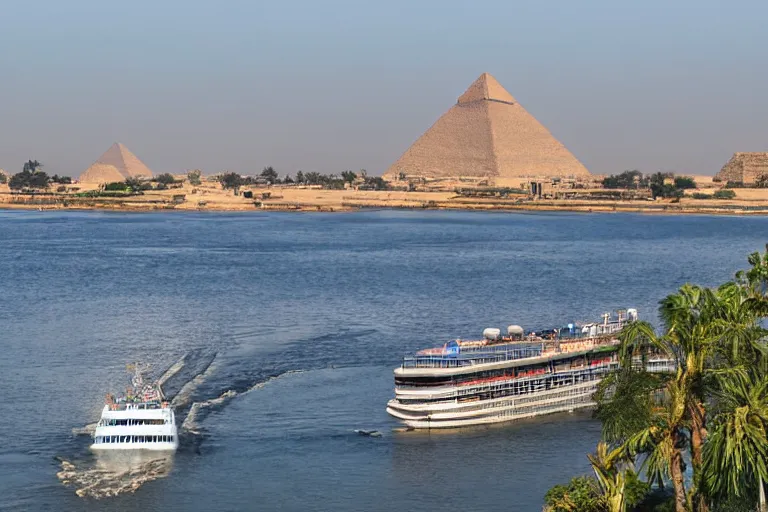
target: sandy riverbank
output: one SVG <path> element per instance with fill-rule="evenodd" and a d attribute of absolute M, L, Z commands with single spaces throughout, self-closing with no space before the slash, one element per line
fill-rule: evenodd
<path fill-rule="evenodd" d="M 161 191 L 148 191 L 141 195 L 116 198 L 108 197 L 88 198 L 65 193 L 26 195 L 12 193 L 6 188 L 0 188 L 0 208 L 13 209 L 59 209 L 137 211 L 174 210 L 189 211 L 349 211 L 369 208 L 533 211 L 632 212 L 678 214 L 727 214 L 768 215 L 768 189 L 736 189 L 737 197 L 733 200 L 700 200 L 686 197 L 678 202 L 634 200 L 532 200 L 524 196 L 504 198 L 498 197 L 466 197 L 448 191 L 415 192 L 393 191 L 325 190 L 309 188 L 254 187 L 244 188 L 237 197 L 231 190 L 222 190 L 217 184 L 205 183 L 200 186 L 192 186 L 185 183 L 183 187 Z M 243 190 L 251 191 L 254 197 L 248 199 L 241 194 Z"/>

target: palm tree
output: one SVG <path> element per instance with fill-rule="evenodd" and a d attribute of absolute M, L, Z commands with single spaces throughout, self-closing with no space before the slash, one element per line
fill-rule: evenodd
<path fill-rule="evenodd" d="M 627 480 L 626 473 L 618 467 L 622 454 L 621 448 L 610 451 L 607 443 L 601 442 L 597 446 L 596 453 L 587 455 L 596 477 L 597 481 L 606 500 L 610 512 L 626 512 L 626 496 L 625 492 Z"/>
<path fill-rule="evenodd" d="M 634 368 L 630 365 L 625 365 L 620 371 L 606 379 L 597 396 L 598 406 L 597 415 L 603 422 L 603 438 L 615 443 L 626 460 L 633 461 L 640 454 L 645 455 L 641 468 L 645 470 L 651 482 L 662 486 L 665 478 L 671 479 L 674 490 L 676 512 L 683 512 L 687 510 L 686 488 L 684 478 L 683 450 L 688 442 L 688 431 L 689 423 L 686 416 L 685 397 L 676 379 L 668 375 L 650 373 L 641 368 Z"/>
<path fill-rule="evenodd" d="M 705 458 L 704 473 L 709 491 L 715 496 L 743 496 L 744 490 L 757 489 L 760 512 L 768 512 L 764 486 L 768 479 L 768 374 L 740 369 L 736 369 L 717 376 L 721 389 L 714 394 L 717 411 L 712 421 L 714 427 L 705 448 Z"/>
<path fill-rule="evenodd" d="M 707 436 L 707 404 L 713 384 L 712 371 L 754 361 L 759 350 L 757 341 L 764 332 L 757 323 L 756 315 L 743 288 L 731 283 L 713 290 L 687 284 L 661 301 L 659 310 L 665 329 L 659 336 L 648 322 L 633 322 L 620 334 L 622 370 L 606 381 L 597 397 L 599 403 L 598 416 L 603 419 L 604 437 L 610 441 L 622 443 L 630 458 L 644 452 L 648 457 L 646 465 L 651 480 L 660 483 L 665 476 L 671 477 L 675 492 L 677 510 L 683 510 L 687 502 L 682 472 L 682 452 L 687 447 L 690 451 L 694 477 L 690 494 L 697 512 L 707 512 L 708 506 L 701 480 L 704 447 Z M 673 375 L 652 375 L 644 371 L 645 361 L 652 352 L 664 354 L 673 360 L 676 369 Z M 611 385 L 615 391 L 612 396 L 607 392 Z"/>

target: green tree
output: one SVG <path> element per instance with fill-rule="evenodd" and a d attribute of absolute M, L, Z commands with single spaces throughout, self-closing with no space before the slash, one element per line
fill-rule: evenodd
<path fill-rule="evenodd" d="M 201 185 L 201 180 L 202 172 L 198 169 L 194 169 L 187 172 L 187 178 L 190 184 L 190 185 L 197 186 Z"/>
<path fill-rule="evenodd" d="M 636 189 L 647 186 L 647 180 L 644 180 L 643 173 L 636 169 L 634 170 L 627 170 L 618 175 L 612 175 L 604 178 L 602 183 L 604 188 L 611 189 Z"/>
<path fill-rule="evenodd" d="M 23 171 L 27 171 L 33 174 L 37 172 L 38 172 L 38 170 L 44 166 L 41 163 L 36 160 L 28 160 L 28 161 L 24 163 L 23 170 Z"/>
<path fill-rule="evenodd" d="M 323 181 L 323 177 L 320 173 L 312 171 L 314 172 L 308 172 L 303 175 L 304 179 L 304 183 L 311 185 L 320 185 Z"/>
<path fill-rule="evenodd" d="M 223 189 L 233 189 L 235 195 L 237 195 L 240 187 L 243 183 L 243 179 L 239 174 L 232 172 L 222 174 L 219 178 L 219 182 L 221 183 Z"/>
<path fill-rule="evenodd" d="M 345 182 L 350 183 L 350 184 L 354 182 L 357 177 L 357 174 L 349 170 L 347 170 L 342 172 L 342 178 Z"/>
<path fill-rule="evenodd" d="M 0 172 L 0 184 L 3 184 L 7 183 L 8 179 L 7 175 L 2 172 Z"/>
<path fill-rule="evenodd" d="M 647 322 L 633 322 L 620 334 L 622 370 L 607 380 L 605 385 L 613 385 L 615 393 L 611 396 L 599 392 L 598 416 L 603 420 L 604 434 L 607 440 L 621 444 L 629 456 L 644 454 L 651 479 L 659 481 L 662 476 L 669 476 L 675 489 L 676 511 L 681 512 L 689 505 L 683 477 L 683 449 L 689 448 L 694 478 L 690 489 L 695 508 L 700 511 L 708 509 L 701 484 L 704 443 L 706 439 L 706 405 L 712 390 L 708 381 L 713 371 L 754 358 L 761 330 L 741 288 L 731 282 L 715 291 L 691 285 L 685 285 L 662 301 L 659 312 L 664 324 L 664 333 L 658 336 Z M 674 360 L 676 371 L 671 375 L 658 374 L 652 375 L 637 364 L 654 351 L 666 355 Z"/>
<path fill-rule="evenodd" d="M 697 188 L 697 186 L 694 179 L 690 177 L 680 176 L 674 178 L 674 187 L 677 189 L 693 189 Z"/>
<path fill-rule="evenodd" d="M 156 176 L 153 181 L 166 186 L 172 184 L 176 183 L 174 176 L 168 173 L 164 173 Z"/>
<path fill-rule="evenodd" d="M 260 175 L 263 178 L 271 185 L 277 182 L 278 178 L 278 173 L 271 167 L 265 167 L 262 171 Z"/>
<path fill-rule="evenodd" d="M 60 176 L 56 174 L 51 177 L 50 178 L 50 182 L 54 183 L 63 184 L 70 184 L 73 182 L 72 181 L 71 177 L 67 176 Z"/>
<path fill-rule="evenodd" d="M 305 183 L 305 178 L 304 173 L 300 170 L 299 170 L 296 175 L 296 179 L 295 180 L 297 184 L 301 184 Z"/>
<path fill-rule="evenodd" d="M 136 177 L 129 177 L 125 179 L 125 187 L 132 192 L 138 192 L 143 189 L 144 183 L 140 178 Z M 149 185 L 151 184 L 146 184 Z"/>
<path fill-rule="evenodd" d="M 596 477 L 597 481 L 606 500 L 607 509 L 611 512 L 625 512 L 626 508 L 626 474 L 618 467 L 617 462 L 621 453 L 621 449 L 611 452 L 605 442 L 598 443 L 596 453 L 587 455 Z"/>
<path fill-rule="evenodd" d="M 14 190 L 19 190 L 27 188 L 47 188 L 50 181 L 48 175 L 42 171 L 33 172 L 28 169 L 26 169 L 12 176 L 9 181 L 9 187 Z"/>
<path fill-rule="evenodd" d="M 765 493 L 765 484 L 768 480 L 768 374 L 754 367 L 749 370 L 737 369 L 718 375 L 719 390 L 713 395 L 717 410 L 712 421 L 713 427 L 705 448 L 705 460 L 704 471 L 709 492 L 714 496 L 725 498 L 729 496 L 743 497 L 749 490 L 757 490 L 760 512 L 768 512 Z"/>

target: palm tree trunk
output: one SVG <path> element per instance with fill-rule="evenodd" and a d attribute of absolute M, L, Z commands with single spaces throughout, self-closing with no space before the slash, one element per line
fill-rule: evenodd
<path fill-rule="evenodd" d="M 759 496 L 759 512 L 768 512 L 768 506 L 766 503 L 766 498 L 764 486 L 762 478 L 758 476 Z"/>
<path fill-rule="evenodd" d="M 683 461 L 682 454 L 679 450 L 675 449 L 670 466 L 670 470 L 675 498 L 675 512 L 687 512 L 685 487 L 684 483 L 683 466 Z"/>
<path fill-rule="evenodd" d="M 694 487 L 695 495 L 694 500 L 696 512 L 709 512 L 709 507 L 705 497 L 698 486 L 701 479 L 701 470 L 703 459 L 703 446 L 706 438 L 705 411 L 703 404 L 701 402 L 697 402 L 689 409 L 692 422 L 691 429 L 691 459 L 694 475 Z"/>

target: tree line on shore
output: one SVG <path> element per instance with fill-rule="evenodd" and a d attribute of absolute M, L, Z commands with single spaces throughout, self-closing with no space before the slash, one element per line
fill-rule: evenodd
<path fill-rule="evenodd" d="M 327 189 L 342 189 L 346 186 L 356 184 L 360 189 L 379 190 L 385 190 L 389 188 L 388 182 L 381 177 L 368 176 L 366 169 L 361 169 L 358 174 L 349 170 L 343 171 L 340 175 L 334 174 L 322 174 L 318 172 L 308 172 L 298 171 L 294 179 L 290 174 L 281 179 L 272 166 L 264 168 L 258 176 L 245 176 L 232 172 L 226 172 L 218 175 L 218 180 L 224 189 L 233 189 L 236 194 L 239 187 L 251 185 L 273 185 L 277 184 L 290 185 L 309 185 L 320 186 Z"/>
<path fill-rule="evenodd" d="M 43 164 L 36 160 L 29 160 L 23 164 L 23 171 L 8 177 L 0 172 L 0 184 L 8 183 L 10 189 L 14 190 L 33 189 L 47 188 L 54 184 L 64 185 L 72 183 L 72 179 L 67 176 L 62 176 L 56 175 L 50 176 L 42 170 Z"/>
<path fill-rule="evenodd" d="M 647 175 L 637 170 L 628 170 L 619 174 L 606 177 L 602 180 L 602 184 L 605 189 L 648 190 L 654 199 L 658 197 L 678 199 L 682 198 L 686 190 L 697 189 L 697 184 L 693 178 L 686 176 L 677 176 L 672 173 L 665 173 L 659 172 Z M 768 188 L 768 173 L 758 177 L 754 184 L 747 185 L 739 182 L 728 182 L 720 189 L 711 194 L 694 192 L 690 195 L 695 199 L 733 199 L 736 195 L 732 188 Z"/>
<path fill-rule="evenodd" d="M 550 489 L 545 498 L 545 512 L 614 512 L 637 511 L 674 512 L 709 512 L 768 511 L 764 489 L 768 478 L 768 329 L 768 244 L 765 253 L 752 253 L 747 259 L 752 268 L 737 273 L 735 279 L 713 289 L 687 284 L 660 302 L 659 313 L 664 328 L 657 332 L 648 322 L 631 322 L 619 334 L 621 367 L 602 380 L 594 397 L 597 404 L 596 417 L 602 421 L 602 438 L 593 454 L 587 456 L 595 476 L 582 476 Z M 649 359 L 662 357 L 674 361 L 674 371 L 653 372 L 645 365 Z"/>
<path fill-rule="evenodd" d="M 317 172 L 308 172 L 298 171 L 294 177 L 288 174 L 281 178 L 273 166 L 266 167 L 256 176 L 243 175 L 233 172 L 224 172 L 212 177 L 226 189 L 232 189 L 236 191 L 242 186 L 274 185 L 303 185 L 320 186 L 327 189 L 343 189 L 350 184 L 362 189 L 375 190 L 385 190 L 389 188 L 388 182 L 381 177 L 368 176 L 366 169 L 362 169 L 357 173 L 347 169 L 339 174 L 324 174 Z M 65 176 L 61 177 L 57 175 L 51 176 L 42 171 L 43 164 L 34 159 L 25 163 L 22 171 L 9 177 L 0 172 L 0 184 L 8 183 L 11 190 L 40 189 L 47 189 L 53 184 L 72 184 L 72 178 Z M 177 180 L 172 174 L 164 173 L 149 179 L 130 177 L 123 181 L 107 183 L 101 187 L 102 191 L 112 192 L 135 193 L 153 189 L 161 190 L 180 185 L 183 180 Z M 203 179 L 202 172 L 198 169 L 187 171 L 187 181 L 194 186 L 201 186 Z"/>

